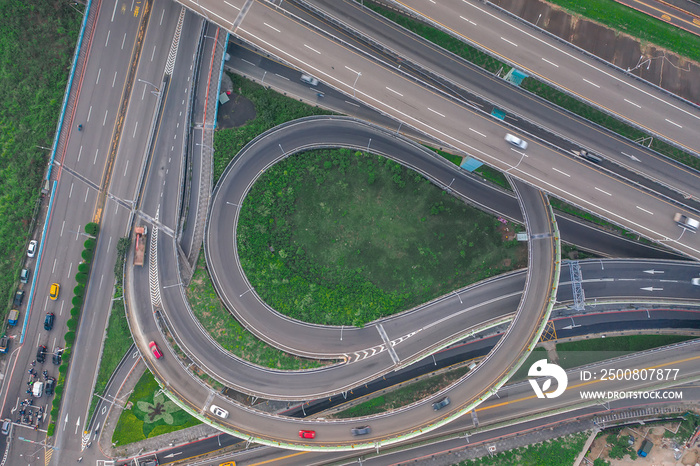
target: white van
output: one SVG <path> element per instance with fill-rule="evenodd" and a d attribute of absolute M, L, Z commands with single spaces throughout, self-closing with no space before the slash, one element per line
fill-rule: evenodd
<path fill-rule="evenodd" d="M 42 396 L 43 394 L 44 383 L 40 381 L 38 381 L 34 383 L 32 391 L 33 396 L 38 398 Z"/>
<path fill-rule="evenodd" d="M 300 80 L 301 78 L 301 81 L 312 86 L 317 86 L 319 83 L 318 79 L 306 74 L 302 74 Z"/>

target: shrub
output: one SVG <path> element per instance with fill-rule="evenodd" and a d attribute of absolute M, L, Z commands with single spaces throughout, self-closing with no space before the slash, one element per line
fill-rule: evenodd
<path fill-rule="evenodd" d="M 78 266 L 78 271 L 81 273 L 88 273 L 90 269 L 90 268 L 89 264 L 85 263 L 80 263 Z"/>
<path fill-rule="evenodd" d="M 71 302 L 74 308 L 75 307 L 79 308 L 82 306 L 83 302 L 83 300 L 82 296 L 77 296 L 77 295 L 72 298 Z"/>
<path fill-rule="evenodd" d="M 83 284 L 87 283 L 88 277 L 89 276 L 85 273 L 77 273 L 75 277 L 77 283 Z"/>
<path fill-rule="evenodd" d="M 74 331 L 77 327 L 77 323 L 78 325 L 77 319 L 73 318 L 71 318 L 67 321 L 66 325 L 67 327 L 70 331 Z"/>
<path fill-rule="evenodd" d="M 81 310 L 80 307 L 73 307 L 70 312 L 71 316 L 77 318 L 80 314 Z"/>
<path fill-rule="evenodd" d="M 93 256 L 93 250 L 85 249 L 84 249 L 81 254 L 81 256 L 85 262 L 89 263 L 91 260 Z"/>
<path fill-rule="evenodd" d="M 68 366 L 67 364 L 61 364 L 58 369 L 58 371 L 60 374 L 64 374 L 67 372 Z"/>
<path fill-rule="evenodd" d="M 48 437 L 52 437 L 54 435 L 55 427 L 55 423 L 51 422 L 53 423 L 50 423 L 47 429 L 47 435 Z"/>
<path fill-rule="evenodd" d="M 79 284 L 74 287 L 73 292 L 75 296 L 83 297 L 84 295 L 85 289 L 85 285 L 81 284 Z"/>
<path fill-rule="evenodd" d="M 84 247 L 85 249 L 94 250 L 96 245 L 96 241 L 93 239 L 92 238 L 88 238 L 84 243 Z"/>
<path fill-rule="evenodd" d="M 65 333 L 64 339 L 67 345 L 72 345 L 75 339 L 75 332 L 73 331 L 69 331 Z"/>
<path fill-rule="evenodd" d="M 63 386 L 58 386 L 56 387 L 55 388 L 55 394 L 60 396 L 62 394 L 63 390 Z"/>
<path fill-rule="evenodd" d="M 99 229 L 99 225 L 95 223 L 91 222 L 85 225 L 85 232 L 90 235 L 94 236 L 98 234 Z"/>

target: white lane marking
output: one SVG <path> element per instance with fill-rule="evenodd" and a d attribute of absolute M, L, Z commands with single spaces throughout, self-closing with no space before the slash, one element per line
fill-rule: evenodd
<path fill-rule="evenodd" d="M 281 78 L 289 81 L 290 79 L 288 77 L 280 75 L 280 74 L 275 73 L 275 75 Z"/>
<path fill-rule="evenodd" d="M 136 138 L 135 137 L 137 131 L 138 125 L 138 121 L 136 121 L 133 133 L 132 138 Z"/>
<path fill-rule="evenodd" d="M 103 121 L 103 127 L 106 123 L 106 121 L 108 114 L 108 108 L 105 112 L 105 115 Z"/>
<path fill-rule="evenodd" d="M 400 93 L 388 87 L 386 87 L 386 89 L 402 97 L 403 97 L 403 94 Z"/>
<path fill-rule="evenodd" d="M 71 198 L 72 194 L 72 192 L 74 185 L 72 182 L 71 185 L 69 192 L 69 199 Z"/>
<path fill-rule="evenodd" d="M 359 72 L 347 66 L 345 66 L 345 68 L 352 72 L 356 74 L 359 74 Z"/>
<path fill-rule="evenodd" d="M 90 192 L 89 187 L 87 190 L 86 188 L 86 193 L 84 201 L 86 203 L 88 198 L 89 192 Z"/>
<path fill-rule="evenodd" d="M 114 76 L 112 86 L 112 88 L 114 88 L 116 80 L 117 74 L 116 70 Z"/>
<path fill-rule="evenodd" d="M 507 42 L 512 45 L 516 47 L 518 46 L 517 44 L 511 41 L 504 38 L 505 37 L 500 37 L 502 40 Z"/>
<path fill-rule="evenodd" d="M 162 26 L 164 15 L 165 9 L 163 8 L 161 15 L 161 16 L 160 20 L 159 25 Z"/>
<path fill-rule="evenodd" d="M 129 160 L 127 159 L 124 172 L 123 176 L 126 176 L 127 173 Z"/>
<path fill-rule="evenodd" d="M 636 206 L 636 208 L 642 211 L 651 215 L 654 215 L 653 212 L 650 211 L 639 206 Z"/>
<path fill-rule="evenodd" d="M 306 44 L 304 44 L 304 48 L 305 47 L 309 49 L 318 54 L 320 54 L 322 53 L 317 50 L 313 48 Z"/>
<path fill-rule="evenodd" d="M 641 109 L 642 107 L 639 105 L 625 98 L 624 101 L 630 104 L 635 106 L 636 107 Z"/>
<path fill-rule="evenodd" d="M 153 62 L 155 54 L 156 48 L 156 46 L 154 45 L 151 58 L 150 61 Z"/>
<path fill-rule="evenodd" d="M 359 107 L 361 106 L 357 104 L 352 102 L 347 101 L 343 101 L 346 103 L 357 107 Z"/>
<path fill-rule="evenodd" d="M 427 107 L 428 110 L 444 118 L 445 118 L 445 115 L 436 111 L 437 110 L 430 109 L 432 108 Z"/>
<path fill-rule="evenodd" d="M 108 47 L 109 40 L 111 32 L 111 30 L 108 30 L 108 32 L 105 43 L 104 48 Z"/>
<path fill-rule="evenodd" d="M 611 194 L 597 187 L 595 187 L 596 190 L 609 196 L 611 196 Z"/>
<path fill-rule="evenodd" d="M 460 15 L 460 18 L 465 21 L 469 22 L 471 24 L 476 26 L 477 24 L 474 22 Z"/>
<path fill-rule="evenodd" d="M 583 77 L 583 81 L 587 82 L 587 83 L 592 85 L 596 87 L 596 88 L 600 88 L 600 86 L 584 78 Z"/>
<path fill-rule="evenodd" d="M 281 32 L 280 30 L 265 22 L 263 24 L 269 28 L 274 30 L 275 31 L 279 33 L 280 32 Z"/>
<path fill-rule="evenodd" d="M 82 144 L 79 149 L 79 153 L 77 159 L 78 163 L 80 160 L 81 155 L 83 148 Z"/>
<path fill-rule="evenodd" d="M 544 58 L 542 58 L 542 60 L 553 66 L 557 67 L 558 69 L 559 65 L 556 64 L 551 61 Z"/>
<path fill-rule="evenodd" d="M 233 8 L 239 11 L 240 11 L 240 8 L 238 6 L 234 5 L 227 1 L 224 1 L 224 3 Z"/>
<path fill-rule="evenodd" d="M 666 118 L 665 121 L 666 121 L 678 127 L 678 128 L 682 128 L 682 126 L 681 125 L 670 120 Z"/>
<path fill-rule="evenodd" d="M 62 237 L 65 225 L 65 220 L 63 220 L 60 234 L 60 237 Z"/>
<path fill-rule="evenodd" d="M 483 137 L 486 137 L 486 135 L 472 128 L 469 128 L 469 130 Z"/>
<path fill-rule="evenodd" d="M 96 164 L 96 160 L 98 156 L 99 150 L 98 148 L 95 153 L 95 157 L 93 163 L 94 164 Z"/>
<path fill-rule="evenodd" d="M 570 175 L 554 167 L 552 167 L 553 170 L 558 172 L 568 177 L 570 177 Z"/>
<path fill-rule="evenodd" d="M 88 115 L 86 121 L 89 122 L 90 120 L 92 108 L 92 104 L 89 108 Z"/>
<path fill-rule="evenodd" d="M 116 0 L 115 0 L 114 4 L 115 3 L 111 19 L 110 21 L 112 22 L 114 21 L 114 17 L 116 12 L 117 6 L 120 3 Z"/>
<path fill-rule="evenodd" d="M 121 50 L 125 49 L 124 48 L 126 38 L 126 34 L 125 32 L 121 46 Z"/>
<path fill-rule="evenodd" d="M 245 59 L 241 58 L 242 61 L 247 63 L 253 66 L 257 66 L 255 64 Z"/>

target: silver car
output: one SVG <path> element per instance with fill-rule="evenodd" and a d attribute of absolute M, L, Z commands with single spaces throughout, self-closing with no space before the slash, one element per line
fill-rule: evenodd
<path fill-rule="evenodd" d="M 351 429 L 351 432 L 353 436 L 365 435 L 369 434 L 371 430 L 369 426 L 363 426 L 361 427 L 356 427 Z"/>
<path fill-rule="evenodd" d="M 528 146 L 527 142 L 520 138 L 511 134 L 507 134 L 505 138 L 506 141 L 518 147 L 523 150 L 525 150 Z"/>
<path fill-rule="evenodd" d="M 36 254 L 37 247 L 38 243 L 36 240 L 31 240 L 28 247 L 27 251 L 27 255 L 29 258 L 33 258 Z"/>

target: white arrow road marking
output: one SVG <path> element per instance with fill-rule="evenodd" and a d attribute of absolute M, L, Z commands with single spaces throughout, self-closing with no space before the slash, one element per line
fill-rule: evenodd
<path fill-rule="evenodd" d="M 643 290 L 648 291 L 660 291 L 664 289 L 662 288 L 649 287 L 640 288 Z"/>
<path fill-rule="evenodd" d="M 659 271 L 652 269 L 648 270 L 645 270 L 644 273 L 653 274 L 651 275 L 658 274 L 662 274 L 666 272 L 662 271 Z"/>
<path fill-rule="evenodd" d="M 175 456 L 181 455 L 184 452 L 179 452 L 175 453 L 172 453 L 168 455 L 163 456 L 166 458 L 171 458 Z"/>
<path fill-rule="evenodd" d="M 75 435 L 76 434 L 77 434 L 78 429 L 80 425 L 80 419 L 79 417 L 76 423 Z M 66 419 L 67 421 L 67 418 Z"/>

